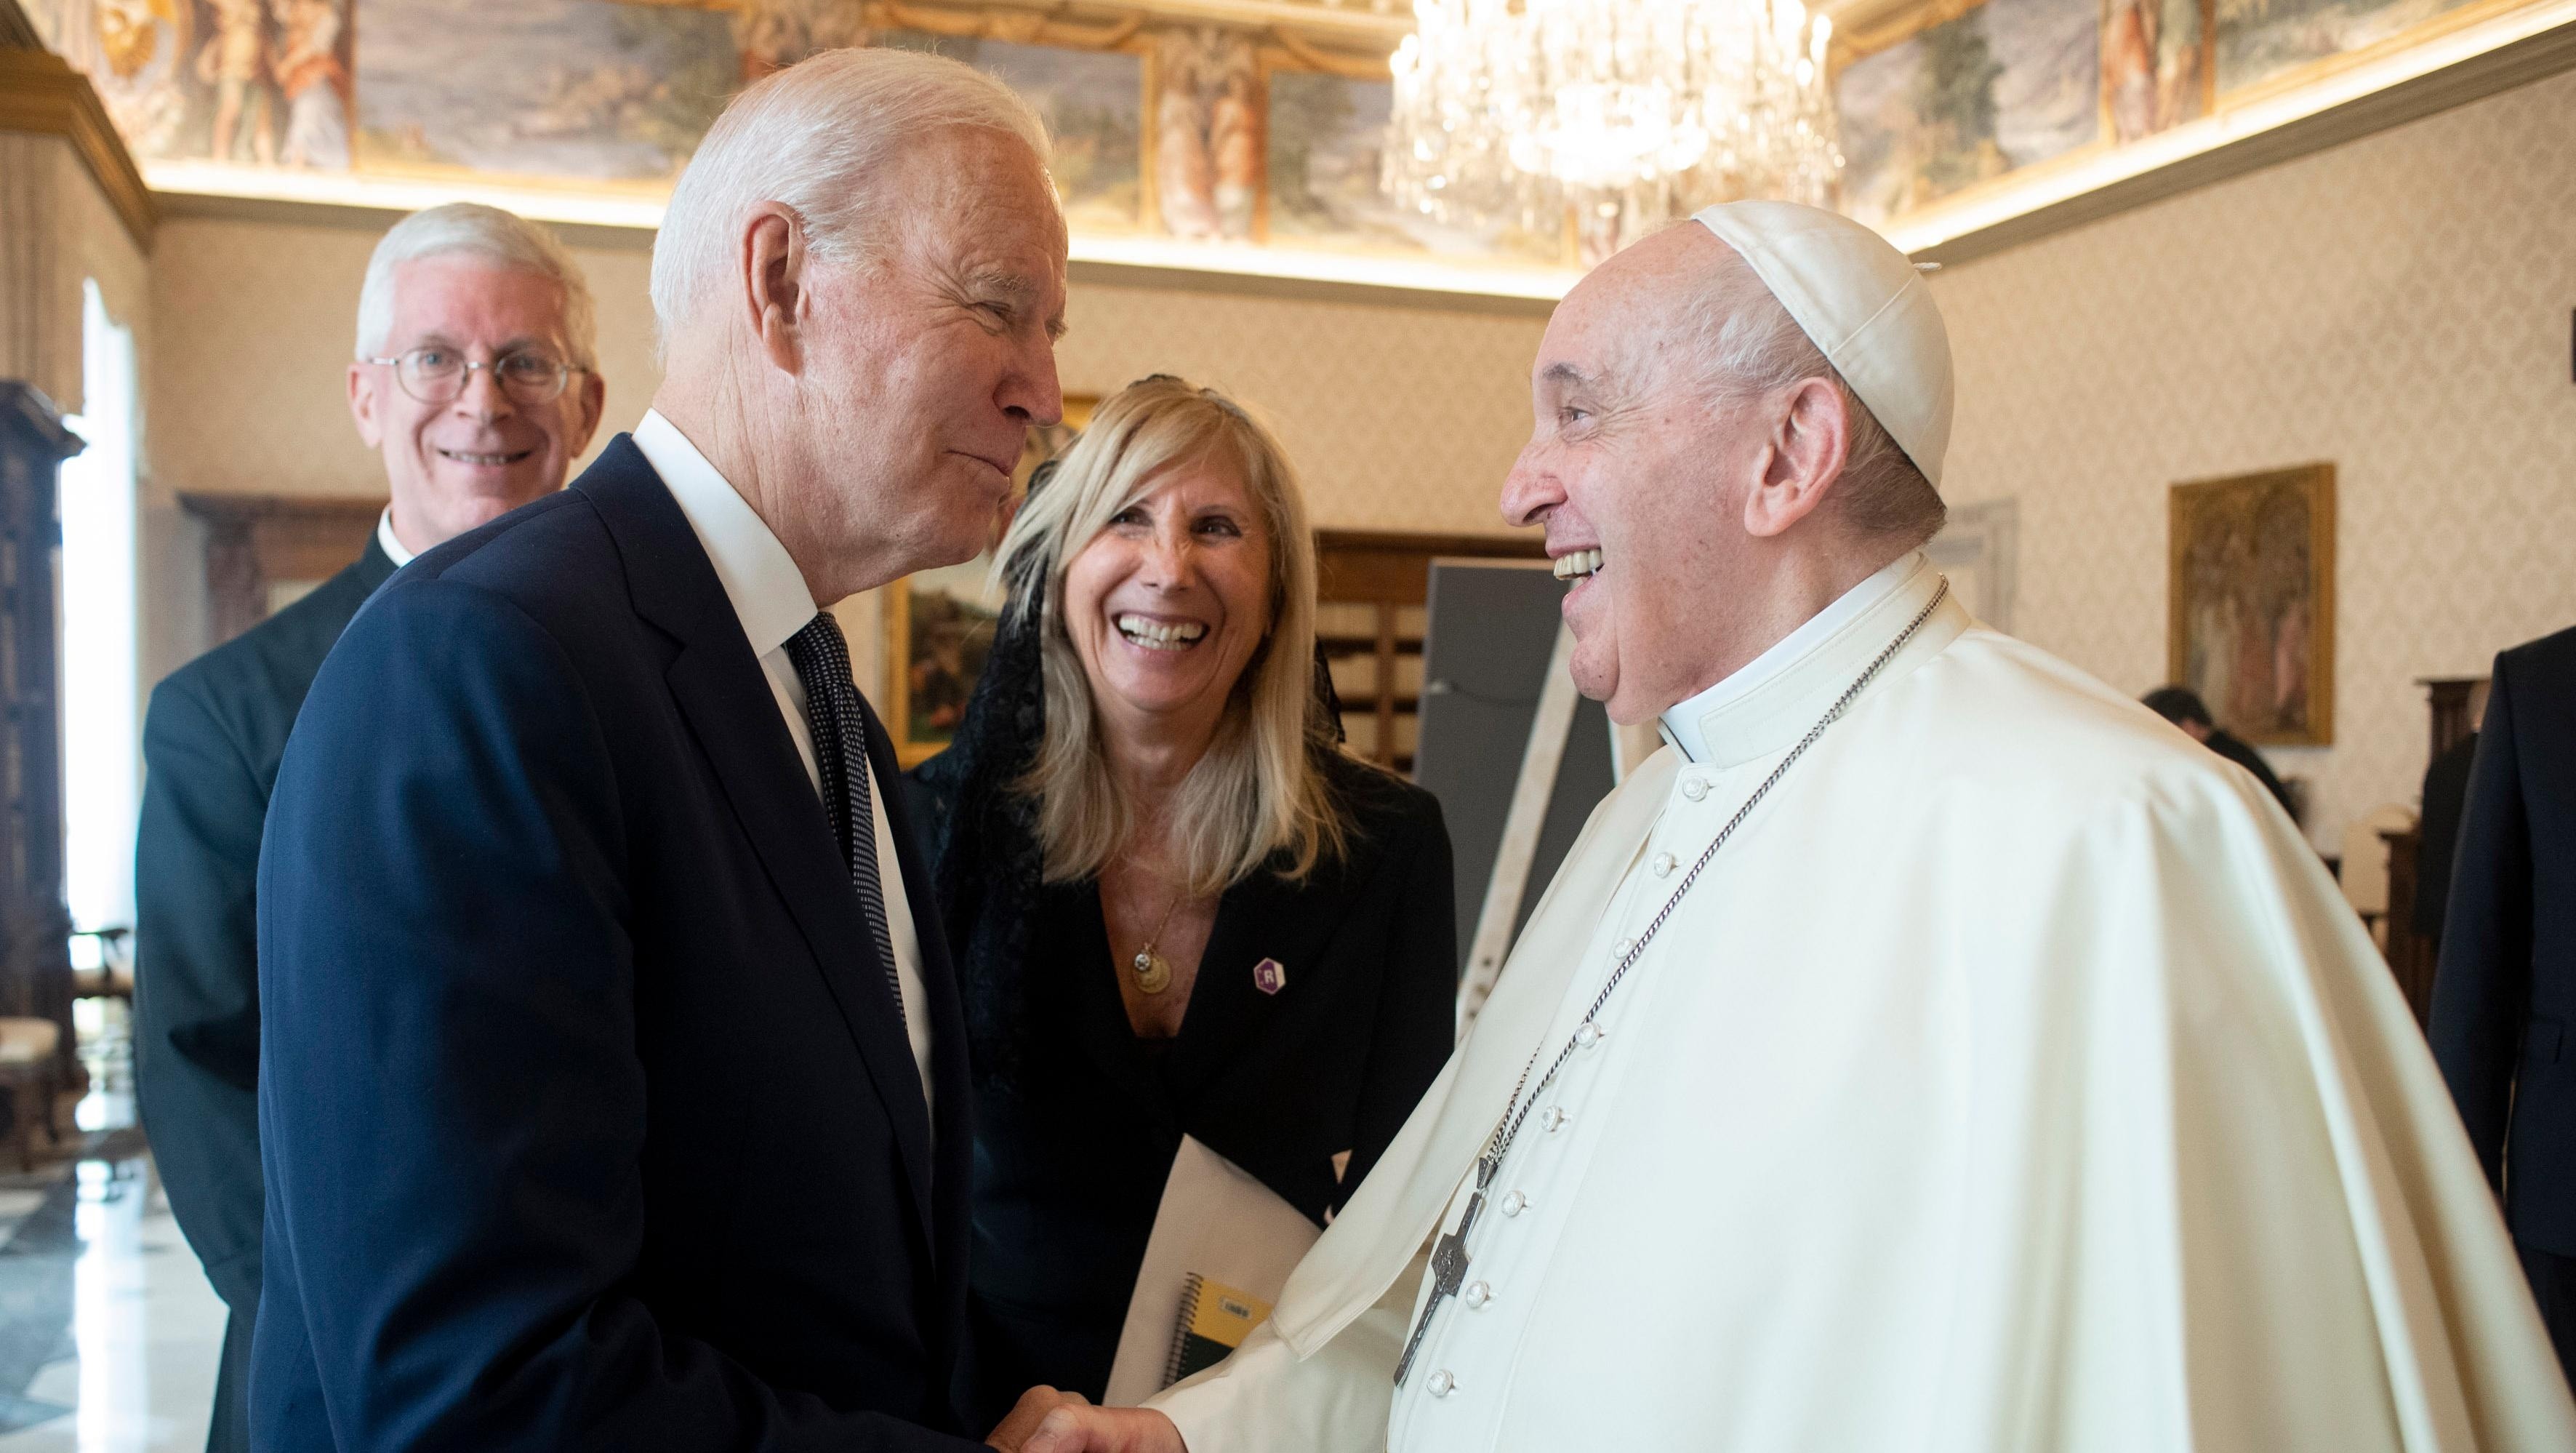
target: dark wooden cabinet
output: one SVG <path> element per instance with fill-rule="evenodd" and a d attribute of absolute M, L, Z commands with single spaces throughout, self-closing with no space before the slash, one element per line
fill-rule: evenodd
<path fill-rule="evenodd" d="M 57 1055 L 61 1084 L 79 1083 L 71 1016 L 73 987 L 68 941 L 71 925 L 65 899 L 63 798 L 57 632 L 60 464 L 84 448 L 43 393 L 24 383 L 0 380 L 0 800 L 0 1016 L 42 1018 L 58 1024 Z"/>

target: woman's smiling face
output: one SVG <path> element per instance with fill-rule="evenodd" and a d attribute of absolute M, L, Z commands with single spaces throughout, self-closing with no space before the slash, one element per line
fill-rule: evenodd
<path fill-rule="evenodd" d="M 1074 556 L 1067 569 L 1064 591 L 1066 624 L 1104 723 L 1112 727 L 1155 720 L 1213 733 L 1231 691 L 1270 628 L 1273 543 L 1267 523 L 1232 461 L 1219 456 L 1187 461 L 1165 469 Z"/>

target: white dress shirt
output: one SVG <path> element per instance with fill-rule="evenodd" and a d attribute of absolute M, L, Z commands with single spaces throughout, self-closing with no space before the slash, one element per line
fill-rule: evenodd
<path fill-rule="evenodd" d="M 397 569 L 407 565 L 417 554 L 405 547 L 397 536 L 392 523 L 390 503 L 381 515 L 375 538 L 380 547 L 390 558 Z"/>
<path fill-rule="evenodd" d="M 763 672 L 819 800 L 822 788 L 803 687 L 785 648 L 787 641 L 812 621 L 818 610 L 800 570 L 767 525 L 690 441 L 664 417 L 649 409 L 631 436 L 669 490 L 705 550 Z M 868 763 L 876 848 L 888 928 L 901 987 L 906 1032 L 927 1101 L 931 1094 L 931 1043 L 918 939 L 889 825 L 885 788 Z"/>

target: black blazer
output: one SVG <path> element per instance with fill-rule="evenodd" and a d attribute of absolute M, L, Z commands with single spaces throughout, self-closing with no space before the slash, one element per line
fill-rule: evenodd
<path fill-rule="evenodd" d="M 2429 1028 L 2431 1045 L 2491 1180 L 2503 1189 L 2507 1222 L 2518 1242 L 2560 1256 L 2576 1256 L 2576 629 L 2503 652 L 2497 657 L 2454 859 Z"/>
<path fill-rule="evenodd" d="M 269 1247 L 253 1374 L 253 1429 L 260 1449 L 965 1449 L 951 1394 L 963 1319 L 970 1114 L 961 1019 L 931 893 L 900 802 L 886 804 L 920 941 L 933 1037 L 936 1134 L 901 1021 L 824 813 L 730 604 L 683 513 L 633 444 L 621 436 L 572 487 L 427 553 L 377 595 L 321 670 L 285 756 L 261 860 L 262 1128 Z M 876 773 L 897 780 L 879 731 Z"/>
<path fill-rule="evenodd" d="M 1326 769 L 1355 826 L 1350 853 L 1293 887 L 1262 871 L 1224 893 L 1178 1037 L 1159 1047 L 1139 1043 L 1125 1017 L 1095 882 L 1043 889 L 1024 974 L 1026 1022 L 1010 1077 L 978 1073 L 973 1275 L 977 1408 L 997 1418 L 1023 1388 L 1040 1381 L 1100 1398 L 1172 1159 L 1185 1132 L 1252 1173 L 1319 1224 L 1344 1203 L 1402 1125 L 1447 1058 L 1455 1035 L 1455 931 L 1451 849 L 1436 799 L 1418 787 L 1335 755 Z M 1284 966 L 1285 986 L 1265 994 L 1254 975 L 1264 958 Z"/>
<path fill-rule="evenodd" d="M 254 887 L 261 836 L 281 755 L 316 672 L 349 621 L 396 567 L 372 536 L 360 558 L 283 611 L 168 675 L 152 694 L 142 737 L 146 774 L 137 839 L 138 974 L 135 989 L 135 1070 L 141 1114 L 174 1215 L 230 1315 L 219 1374 L 212 1449 L 248 1449 L 248 1355 L 260 1289 L 262 1206 L 255 1095 L 260 1039 Z"/>

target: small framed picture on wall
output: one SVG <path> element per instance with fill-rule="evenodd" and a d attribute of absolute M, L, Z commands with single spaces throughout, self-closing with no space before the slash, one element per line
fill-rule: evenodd
<path fill-rule="evenodd" d="M 883 606 L 886 690 L 881 700 L 900 766 L 908 769 L 944 750 L 954 736 L 988 656 L 1003 602 L 993 575 L 994 552 L 1037 466 L 1070 447 L 1090 418 L 1096 397 L 1066 396 L 1060 424 L 1031 430 L 1014 474 L 1012 504 L 997 517 L 986 549 L 969 562 L 910 575 L 887 586 Z"/>
<path fill-rule="evenodd" d="M 2224 729 L 2257 745 L 2322 746 L 2333 740 L 2335 469 L 2330 462 L 2175 485 L 2170 493 L 2168 679 L 2195 690 Z"/>

